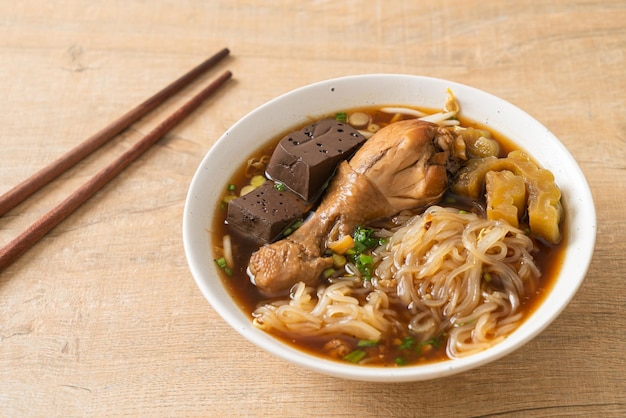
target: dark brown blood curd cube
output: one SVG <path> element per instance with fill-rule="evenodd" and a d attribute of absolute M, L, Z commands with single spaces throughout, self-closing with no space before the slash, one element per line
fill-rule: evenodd
<path fill-rule="evenodd" d="M 273 154 L 266 170 L 268 176 L 275 181 L 281 183 L 308 202 L 312 202 L 318 198 L 334 172 L 338 163 L 351 157 L 367 139 L 348 124 L 331 119 L 323 119 L 289 134 L 280 141 Z"/>
<path fill-rule="evenodd" d="M 267 243 L 274 241 L 288 228 L 301 219 L 310 207 L 304 200 L 288 190 L 278 190 L 272 181 L 267 181 L 261 186 L 252 191 L 229 202 L 227 218 L 228 224 Z"/>

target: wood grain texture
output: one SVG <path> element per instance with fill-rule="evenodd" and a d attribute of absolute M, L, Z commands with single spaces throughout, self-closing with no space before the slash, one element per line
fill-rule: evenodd
<path fill-rule="evenodd" d="M 626 181 L 626 76 L 626 4 L 622 1 L 381 1 L 153 1 L 80 2 L 76 0 L 28 1 L 0 3 L 0 193 L 5 192 L 222 47 L 230 47 L 231 56 L 152 115 L 147 116 L 33 197 L 0 218 L 0 245 L 9 241 L 133 144 L 216 75 L 229 68 L 235 75 L 231 86 L 214 97 L 135 162 L 0 275 L 0 416 L 414 416 L 513 417 L 626 415 L 626 243 Z M 376 384 L 344 381 L 308 372 L 273 357 L 245 341 L 214 312 L 197 289 L 187 267 L 181 243 L 181 224 L 184 200 L 191 177 L 207 150 L 230 125 L 260 104 L 291 89 L 326 78 L 373 72 L 397 72 L 446 78 L 483 89 L 512 102 L 540 120 L 560 138 L 579 163 L 590 184 L 597 208 L 598 232 L 595 254 L 585 282 L 568 308 L 547 330 L 515 353 L 479 369 L 435 381 L 404 384 Z"/>
<path fill-rule="evenodd" d="M 218 90 L 225 83 L 232 77 L 231 71 L 226 71 L 217 78 L 186 103 L 166 118 L 125 152 L 111 162 L 68 196 L 67 198 L 48 212 L 14 239 L 0 249 L 0 272 L 60 223 L 109 182 L 171 130 L 180 123 Z M 26 192 L 13 194 L 14 190 L 22 190 L 20 186 L 6 194 L 11 198 L 2 201 L 9 203 L 11 208 L 22 202 L 26 194 L 30 195 L 78 162 L 82 160 L 93 151 L 76 153 L 74 148 L 57 162 L 47 166 L 43 169 L 44 176 L 40 172 L 29 178 L 22 184 L 34 185 L 26 188 Z M 89 148 L 94 141 L 92 137 L 78 146 L 79 151 L 86 143 Z M 99 140 L 97 135 L 97 147 L 113 138 L 107 135 L 104 141 Z M 119 122 L 113 122 L 114 129 L 120 132 L 127 128 L 118 128 Z M 76 162 L 66 164 L 63 162 L 72 159 Z M 82 154 L 81 158 L 75 157 Z"/>
<path fill-rule="evenodd" d="M 40 171 L 30 176 L 24 181 L 0 196 L 0 217 L 25 200 L 35 192 L 41 189 L 51 181 L 88 156 L 104 144 L 118 135 L 132 124 L 151 112 L 155 108 L 200 76 L 222 59 L 229 54 L 228 48 L 224 48 L 174 81 L 114 121 L 108 124 L 100 130 L 70 150 L 53 163 L 46 166 Z"/>

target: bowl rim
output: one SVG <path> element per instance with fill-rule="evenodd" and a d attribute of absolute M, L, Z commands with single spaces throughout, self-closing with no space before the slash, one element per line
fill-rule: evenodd
<path fill-rule="evenodd" d="M 184 252 L 193 278 L 204 296 L 222 318 L 245 338 L 262 349 L 301 367 L 335 377 L 364 381 L 399 382 L 431 379 L 463 372 L 499 359 L 515 351 L 538 335 L 555 320 L 571 301 L 585 278 L 593 254 L 596 236 L 596 213 L 589 185 L 581 169 L 561 141 L 536 119 L 513 104 L 482 90 L 454 81 L 418 75 L 387 73 L 375 73 L 344 76 L 316 82 L 283 93 L 252 110 L 227 129 L 207 152 L 193 176 L 185 202 L 182 226 Z M 449 87 L 461 102 L 463 112 L 465 97 L 475 97 L 497 109 L 497 115 L 485 114 L 481 120 L 465 115 L 470 119 L 495 129 L 520 147 L 525 147 L 496 126 L 514 117 L 523 120 L 524 129 L 543 137 L 546 143 L 539 143 L 543 153 L 559 152 L 559 167 L 552 160 L 538 159 L 544 167 L 551 164 L 560 171 L 563 164 L 568 171 L 559 176 L 569 186 L 564 190 L 561 184 L 567 217 L 586 220 L 576 225 L 576 235 L 568 237 L 568 247 L 562 269 L 577 261 L 577 270 L 572 270 L 573 277 L 565 286 L 561 279 L 548 291 L 543 301 L 506 340 L 478 353 L 461 358 L 423 365 L 396 367 L 379 367 L 361 366 L 329 360 L 301 351 L 254 327 L 238 306 L 239 313 L 234 311 L 234 303 L 229 299 L 223 285 L 217 289 L 210 286 L 211 278 L 206 275 L 217 275 L 214 263 L 206 263 L 208 256 L 198 249 L 199 234 L 204 233 L 210 242 L 208 230 L 198 231 L 197 221 L 207 217 L 198 214 L 199 191 L 203 186 L 213 161 L 221 158 L 220 154 L 226 146 L 232 148 L 233 137 L 240 133 L 251 120 L 266 117 L 274 107 L 297 105 L 297 99 L 309 95 L 343 94 L 343 90 L 363 83 L 384 86 L 402 83 L 438 87 L 443 92 Z M 547 306 L 555 292 L 558 292 L 558 304 Z M 270 139 L 280 133 L 281 129 L 276 129 Z M 212 213 L 209 217 L 209 229 L 213 220 Z M 298 125 L 298 121 L 294 121 L 291 127 Z"/>

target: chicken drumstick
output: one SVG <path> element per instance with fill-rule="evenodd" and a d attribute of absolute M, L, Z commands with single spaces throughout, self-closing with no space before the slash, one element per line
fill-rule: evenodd
<path fill-rule="evenodd" d="M 452 136 L 445 130 L 432 123 L 412 119 L 390 124 L 374 134 L 348 162 L 342 162 L 318 208 L 310 218 L 292 234 L 282 240 L 263 246 L 250 257 L 249 271 L 257 288 L 270 297 L 285 293 L 295 284 L 301 281 L 311 285 L 318 280 L 322 272 L 333 264 L 331 257 L 323 256 L 328 244 L 354 232 L 357 226 L 376 220 L 390 217 L 405 209 L 417 209 L 435 203 L 440 200 L 448 185 L 448 166 L 453 157 Z"/>

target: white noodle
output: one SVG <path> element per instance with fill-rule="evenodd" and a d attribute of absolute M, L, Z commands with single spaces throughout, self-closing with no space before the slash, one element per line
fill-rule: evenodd
<path fill-rule="evenodd" d="M 408 115 L 420 118 L 428 115 L 427 113 L 416 110 L 416 109 L 400 107 L 384 107 L 380 109 L 380 111 L 386 113 L 391 113 L 395 114 L 399 113 Z"/>
<path fill-rule="evenodd" d="M 449 112 L 440 112 L 419 118 L 420 120 L 435 123 L 441 123 L 455 116 L 456 116 L 457 112 L 456 111 L 453 111 Z"/>
<path fill-rule="evenodd" d="M 301 283 L 294 287 L 290 298 L 261 306 L 254 313 L 255 325 L 264 329 L 272 329 L 304 335 L 328 335 L 343 334 L 365 339 L 377 340 L 399 322 L 390 306 L 403 305 L 413 316 L 408 325 L 408 330 L 423 341 L 440 336 L 444 332 L 448 334 L 446 352 L 452 359 L 482 350 L 502 340 L 519 325 L 523 314 L 519 312 L 520 300 L 538 285 L 539 272 L 530 254 L 534 249 L 532 241 L 521 231 L 506 224 L 483 219 L 474 214 L 461 213 L 456 209 L 431 206 L 424 214 L 409 218 L 400 226 L 384 233 L 389 240 L 374 251 L 377 262 L 374 279 L 365 286 L 358 276 L 335 277 L 332 284 L 320 286 L 315 290 Z M 358 275 L 358 270 L 350 264 L 350 272 Z M 483 278 L 488 272 L 490 280 Z"/>
<path fill-rule="evenodd" d="M 228 266 L 228 267 L 232 268 L 234 265 L 234 259 L 232 249 L 231 237 L 228 234 L 223 236 L 223 251 L 224 259 L 225 259 Z"/>

